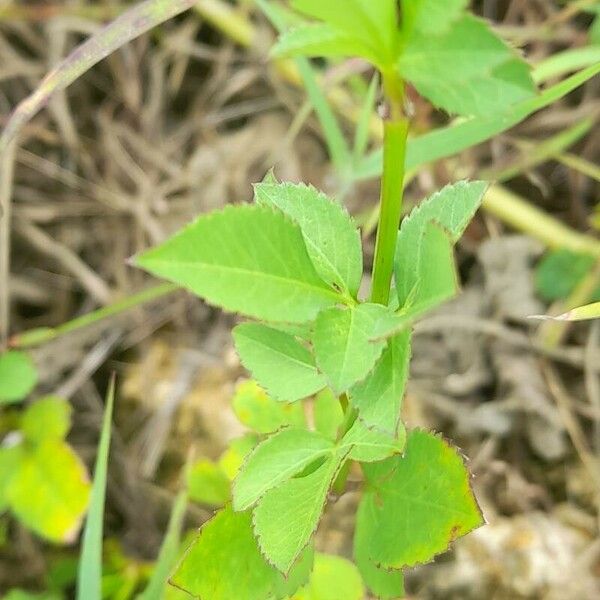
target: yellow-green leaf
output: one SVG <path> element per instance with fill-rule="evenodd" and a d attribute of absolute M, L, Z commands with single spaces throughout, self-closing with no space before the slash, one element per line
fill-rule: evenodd
<path fill-rule="evenodd" d="M 10 351 L 0 355 L 0 404 L 7 403 L 16 402 L 23 399 L 32 391 L 37 381 L 37 372 L 33 363 L 27 354 L 17 351 Z"/>

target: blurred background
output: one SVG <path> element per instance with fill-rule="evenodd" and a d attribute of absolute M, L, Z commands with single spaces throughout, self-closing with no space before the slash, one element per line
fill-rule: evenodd
<path fill-rule="evenodd" d="M 58 327 L 103 306 L 112 306 L 158 284 L 126 263 L 129 257 L 164 239 L 199 213 L 252 199 L 252 186 L 273 166 L 278 179 L 308 182 L 343 199 L 361 227 L 371 265 L 379 187 L 377 178 L 348 183 L 333 166 L 322 130 L 293 66 L 267 60 L 276 33 L 251 0 L 200 0 L 196 7 L 114 53 L 57 96 L 20 133 L 12 180 L 0 184 L 13 199 L 11 235 L 0 238 L 4 251 L 10 243 L 10 279 L 0 279 L 0 294 L 11 297 L 10 320 L 3 325 L 14 347 L 28 347 L 39 373 L 37 395 L 53 394 L 68 399 L 74 409 L 68 441 L 88 466 L 93 465 L 109 374 L 117 372 L 118 390 L 107 493 L 105 556 L 108 598 L 130 598 L 159 549 L 173 499 L 181 486 L 182 468 L 190 456 L 218 460 L 230 441 L 246 431 L 231 409 L 231 397 L 247 376 L 234 354 L 230 332 L 235 320 L 183 292 L 166 289 L 90 325 L 72 327 L 54 338 L 30 343 L 21 334 L 42 327 Z M 411 379 L 404 408 L 407 423 L 444 432 L 469 456 L 475 489 L 489 524 L 456 543 L 448 555 L 407 575 L 407 588 L 413 598 L 534 599 L 600 599 L 600 321 L 575 324 L 529 321 L 528 315 L 563 312 L 567 307 L 600 299 L 600 193 L 599 78 L 595 76 L 562 99 L 489 142 L 419 168 L 409 183 L 407 208 L 448 182 L 468 177 L 498 181 L 458 248 L 463 294 L 417 326 Z M 9 114 L 76 45 L 133 4 L 127 1 L 0 1 L 0 128 L 6 124 Z M 485 0 L 473 2 L 474 12 L 490 20 L 536 67 L 537 81 L 547 87 L 600 57 L 600 2 L 548 0 Z M 68 590 L 73 578 L 78 546 L 49 544 L 7 513 L 0 517 L 0 593 L 12 588 Z M 349 140 L 353 136 L 372 74 L 364 62 L 315 62 L 321 84 Z M 354 511 L 359 496 L 355 487 L 331 506 L 318 534 L 318 547 L 325 551 L 350 557 Z M 445 125 L 449 119 L 411 92 L 414 135 Z M 184 524 L 191 531 L 211 516 L 210 500 L 191 501 Z M 566 50 L 579 52 L 580 62 L 555 71 L 546 59 Z M 374 115 L 369 132 L 369 149 L 380 146 L 379 121 Z M 11 430 L 10 413 L 1 413 L 0 435 Z"/>

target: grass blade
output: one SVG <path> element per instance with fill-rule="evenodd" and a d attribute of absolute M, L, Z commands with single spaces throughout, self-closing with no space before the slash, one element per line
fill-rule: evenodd
<path fill-rule="evenodd" d="M 167 529 L 152 576 L 148 585 L 144 591 L 137 598 L 137 600 L 163 600 L 168 578 L 173 567 L 177 561 L 182 528 L 188 501 L 188 494 L 187 490 L 183 490 L 178 495 L 174 503 Z"/>
<path fill-rule="evenodd" d="M 83 535 L 82 548 L 77 579 L 77 600 L 101 600 L 102 554 L 103 522 L 111 428 L 115 391 L 115 377 L 113 376 L 109 384 L 101 434 L 96 461 L 90 506 Z"/>
<path fill-rule="evenodd" d="M 568 94 L 599 73 L 600 73 L 600 63 L 583 70 L 553 86 L 545 90 L 537 96 L 519 103 L 508 112 L 503 114 L 472 118 L 438 129 L 409 140 L 406 163 L 407 170 L 414 170 L 425 164 L 454 155 L 470 147 L 483 142 L 511 128 L 531 115 L 555 102 Z M 370 179 L 380 176 L 382 169 L 383 152 L 378 150 L 367 157 L 355 174 L 355 181 Z"/>
<path fill-rule="evenodd" d="M 125 12 L 111 23 L 78 47 L 44 78 L 33 94 L 20 103 L 10 118 L 0 138 L 0 154 L 4 152 L 10 142 L 24 125 L 47 104 L 50 97 L 58 91 L 63 90 L 96 64 L 122 46 L 163 22 L 195 5 L 195 0 L 147 0 Z"/>

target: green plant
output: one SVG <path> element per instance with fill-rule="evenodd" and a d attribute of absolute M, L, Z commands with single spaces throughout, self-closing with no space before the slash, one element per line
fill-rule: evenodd
<path fill-rule="evenodd" d="M 358 297 L 364 269 L 360 236 L 352 219 L 340 204 L 309 186 L 277 182 L 272 175 L 255 187 L 255 204 L 231 207 L 199 218 L 164 244 L 135 258 L 136 265 L 190 289 L 208 302 L 254 320 L 235 327 L 234 340 L 242 362 L 273 401 L 298 402 L 315 395 L 316 428 L 310 428 L 294 413 L 282 412 L 275 432 L 262 438 L 247 455 L 234 480 L 230 502 L 202 530 L 173 575 L 172 582 L 193 595 L 216 600 L 234 597 L 251 600 L 289 597 L 308 579 L 314 557 L 312 538 L 330 493 L 342 493 L 351 463 L 360 463 L 365 482 L 356 524 L 354 557 L 366 584 L 378 597 L 400 597 L 403 593 L 402 569 L 431 560 L 454 540 L 484 523 L 460 453 L 435 433 L 406 429 L 399 418 L 410 358 L 411 324 L 425 313 L 457 294 L 459 285 L 452 250 L 481 203 L 487 184 L 462 182 L 443 189 L 415 209 L 400 225 L 409 122 L 405 110 L 405 88 L 408 82 L 438 107 L 468 118 L 487 118 L 511 106 L 533 101 L 536 90 L 527 65 L 480 20 L 467 13 L 465 0 L 450 1 L 441 12 L 439 3 L 429 0 L 403 0 L 401 19 L 396 1 L 338 0 L 295 0 L 292 7 L 317 22 L 299 25 L 282 35 L 273 52 L 275 56 L 360 56 L 378 68 L 386 101 L 381 202 L 370 299 Z M 201 478 L 210 475 L 210 502 L 220 503 L 229 497 L 223 473 L 205 463 L 198 467 Z M 355 147 L 364 149 L 362 132 Z"/>

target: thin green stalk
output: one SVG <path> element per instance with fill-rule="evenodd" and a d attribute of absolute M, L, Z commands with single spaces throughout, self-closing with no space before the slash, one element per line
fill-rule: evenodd
<path fill-rule="evenodd" d="M 383 170 L 381 189 L 380 216 L 376 241 L 371 302 L 387 305 L 389 299 L 396 243 L 401 216 L 405 167 L 406 148 L 408 131 L 408 121 L 401 117 L 387 120 L 384 124 L 384 147 Z"/>
<path fill-rule="evenodd" d="M 105 319 L 122 313 L 143 304 L 178 291 L 180 287 L 174 284 L 169 283 L 158 285 L 87 314 L 83 315 L 54 328 L 38 328 L 18 334 L 9 340 L 9 346 L 15 348 L 31 348 L 45 343 L 72 332 L 95 324 Z"/>

